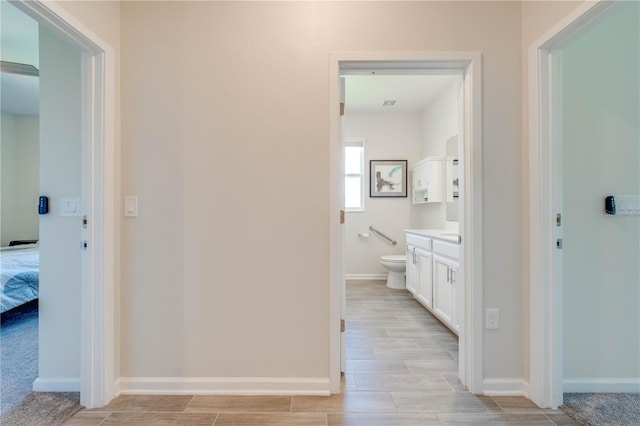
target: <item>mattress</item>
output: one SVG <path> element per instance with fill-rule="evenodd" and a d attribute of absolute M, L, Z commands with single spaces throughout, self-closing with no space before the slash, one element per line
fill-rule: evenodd
<path fill-rule="evenodd" d="M 37 298 L 38 298 L 39 290 L 39 249 L 38 245 L 21 245 L 19 246 L 7 247 L 0 249 L 0 301 L 1 313 Z"/>

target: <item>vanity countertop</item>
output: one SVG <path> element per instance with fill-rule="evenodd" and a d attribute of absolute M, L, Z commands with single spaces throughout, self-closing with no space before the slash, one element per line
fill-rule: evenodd
<path fill-rule="evenodd" d="M 459 234 L 454 232 L 454 231 L 442 229 L 405 229 L 405 232 L 437 239 L 457 244 L 460 244 Z"/>

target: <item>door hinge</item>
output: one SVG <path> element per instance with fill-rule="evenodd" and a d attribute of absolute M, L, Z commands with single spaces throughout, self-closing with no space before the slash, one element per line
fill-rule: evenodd
<path fill-rule="evenodd" d="M 345 212 L 344 210 L 340 210 L 340 224 L 344 224 L 345 222 Z"/>
<path fill-rule="evenodd" d="M 83 215 L 82 218 L 82 225 L 83 229 L 86 229 L 88 224 L 88 220 L 87 215 Z"/>
<path fill-rule="evenodd" d="M 345 104 L 346 103 L 342 102 L 340 104 L 340 116 L 344 116 L 345 112 Z"/>
<path fill-rule="evenodd" d="M 563 240 L 561 239 L 557 239 L 556 242 L 556 248 L 558 249 L 562 249 L 563 247 Z"/>
<path fill-rule="evenodd" d="M 556 220 L 556 226 L 559 227 L 561 226 L 562 220 L 561 213 L 557 213 Z"/>
<path fill-rule="evenodd" d="M 341 319 L 340 322 L 340 332 L 343 333 L 346 331 L 346 323 L 344 319 Z"/>

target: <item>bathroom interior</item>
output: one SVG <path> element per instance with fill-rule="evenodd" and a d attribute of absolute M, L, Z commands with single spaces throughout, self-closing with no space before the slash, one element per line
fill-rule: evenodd
<path fill-rule="evenodd" d="M 374 282 L 398 292 L 408 292 L 424 309 L 424 315 L 434 317 L 455 337 L 459 334 L 460 310 L 456 303 L 463 276 L 459 273 L 463 239 L 459 225 L 462 194 L 462 142 L 459 136 L 462 119 L 461 106 L 462 75 L 444 70 L 410 75 L 401 72 L 380 74 L 372 72 L 344 76 L 345 103 L 342 130 L 345 146 L 345 188 L 346 218 L 343 233 L 343 260 L 347 289 L 347 311 L 349 307 L 349 289 Z M 398 173 L 395 187 L 387 189 L 394 194 L 376 194 L 376 177 L 370 175 L 377 161 L 397 161 L 406 160 L 406 185 Z"/>

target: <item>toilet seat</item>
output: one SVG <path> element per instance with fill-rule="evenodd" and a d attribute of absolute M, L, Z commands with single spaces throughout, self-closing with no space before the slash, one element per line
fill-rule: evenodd
<path fill-rule="evenodd" d="M 393 263 L 406 263 L 406 255 L 384 255 L 386 256 L 381 256 L 381 260 L 386 262 Z"/>

